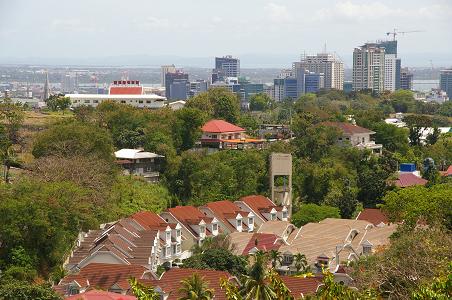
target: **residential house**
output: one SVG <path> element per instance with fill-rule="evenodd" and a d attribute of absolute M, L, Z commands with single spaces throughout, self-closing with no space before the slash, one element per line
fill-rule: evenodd
<path fill-rule="evenodd" d="M 371 140 L 371 135 L 376 133 L 370 130 L 350 123 L 338 122 L 322 122 L 318 124 L 321 125 L 336 128 L 342 133 L 338 139 L 338 144 L 348 143 L 355 147 L 362 149 L 366 149 L 370 150 L 375 154 L 381 154 L 382 148 L 382 144 L 377 144 Z"/>
<path fill-rule="evenodd" d="M 394 224 L 382 226 L 376 226 L 369 222 L 361 220 L 356 220 L 328 218 L 317 223 L 309 223 L 301 227 L 289 244 L 281 246 L 280 251 L 286 255 L 292 254 L 303 253 L 306 257 L 308 264 L 319 272 L 324 265 L 328 267 L 332 270 L 336 269 L 339 264 L 344 261 L 351 261 L 356 260 L 362 255 L 373 253 L 382 247 L 389 245 L 389 238 L 395 231 L 398 226 Z"/>
<path fill-rule="evenodd" d="M 291 276 L 279 276 L 288 289 L 291 296 L 295 299 L 303 299 L 307 296 L 311 295 L 315 295 L 319 288 L 322 284 L 322 278 L 318 277 L 308 277 L 304 278 Z"/>
<path fill-rule="evenodd" d="M 207 285 L 207 288 L 214 290 L 214 300 L 227 300 L 225 290 L 220 288 L 220 280 L 223 278 L 231 281 L 236 284 L 238 284 L 238 280 L 225 271 L 207 270 L 201 270 L 185 268 L 173 268 L 163 273 L 159 279 L 153 280 L 141 280 L 142 283 L 154 287 L 155 291 L 160 294 L 162 300 L 177 300 L 184 296 L 179 289 L 182 287 L 181 282 L 184 279 L 191 277 L 193 274 L 198 273 L 203 280 Z"/>
<path fill-rule="evenodd" d="M 173 224 L 168 224 L 157 215 L 151 212 L 141 212 L 115 222 L 103 225 L 100 230 L 90 230 L 89 232 L 80 234 L 75 248 L 65 264 L 66 269 L 73 271 L 78 270 L 91 263 L 102 263 L 146 266 L 150 270 L 156 270 L 157 266 L 166 263 L 171 264 L 173 261 L 182 257 L 182 240 L 181 225 L 176 222 Z"/>
<path fill-rule="evenodd" d="M 193 206 L 176 206 L 176 207 L 167 209 L 159 215 L 168 223 L 173 224 L 181 224 L 182 235 L 186 237 L 185 241 L 182 245 L 182 251 L 187 254 L 181 258 L 186 258 L 190 255 L 190 251 L 194 244 L 198 244 L 200 245 L 205 238 L 209 236 L 215 236 L 220 233 L 218 221 L 215 217 L 208 217 L 197 208 Z"/>
<path fill-rule="evenodd" d="M 212 218 L 216 218 L 220 227 L 221 231 L 226 234 L 233 232 L 251 232 L 255 229 L 254 222 L 255 216 L 252 212 L 242 211 L 239 206 L 234 203 L 230 201 L 224 200 L 226 201 L 219 201 L 207 203 L 207 204 L 197 208 L 207 216 Z"/>
<path fill-rule="evenodd" d="M 148 152 L 138 149 L 122 149 L 115 152 L 116 163 L 122 166 L 124 170 L 125 175 L 130 175 L 142 176 L 146 181 L 151 182 L 159 182 L 159 163 L 164 156 L 159 155 L 154 153 Z"/>
<path fill-rule="evenodd" d="M 210 120 L 201 127 L 202 135 L 200 142 L 201 147 L 208 148 L 213 150 L 228 149 L 240 149 L 255 148 L 262 149 L 266 140 L 249 138 L 245 133 L 246 130 L 223 120 Z"/>
<path fill-rule="evenodd" d="M 230 242 L 233 246 L 233 250 L 232 250 L 235 255 L 247 255 L 255 253 L 257 251 L 263 251 L 278 250 L 285 242 L 278 236 L 274 234 L 259 233 L 241 232 L 234 232 L 228 235 Z"/>
<path fill-rule="evenodd" d="M 130 288 L 128 280 L 131 276 L 138 279 L 152 279 L 154 278 L 150 271 L 146 267 L 135 264 L 131 265 L 125 265 L 102 263 L 92 263 L 83 267 L 77 272 L 65 276 L 54 288 L 56 292 L 63 296 L 67 296 L 83 294 L 93 289 L 100 289 L 106 291 L 125 295 Z"/>
<path fill-rule="evenodd" d="M 415 163 L 401 163 L 399 169 L 397 173 L 397 179 L 389 183 L 396 186 L 402 188 L 419 185 L 425 185 L 428 181 L 422 178 L 420 173 L 421 172 L 417 170 Z"/>
<path fill-rule="evenodd" d="M 249 196 L 243 197 L 238 200 L 234 202 L 242 211 L 249 212 L 253 213 L 255 217 L 255 227 L 258 228 L 264 223 L 268 221 L 278 220 L 283 221 L 289 221 L 289 214 L 287 206 L 278 206 L 272 201 L 268 198 L 264 196 L 260 195 L 251 195 Z"/>

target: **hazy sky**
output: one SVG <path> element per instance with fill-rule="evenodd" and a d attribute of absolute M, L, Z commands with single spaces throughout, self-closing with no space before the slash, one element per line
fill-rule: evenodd
<path fill-rule="evenodd" d="M 0 59 L 3 63 L 10 57 L 25 59 L 29 57 L 63 57 L 74 58 L 128 55 L 174 55 L 186 57 L 210 57 L 230 54 L 239 56 L 249 54 L 297 56 L 304 51 L 314 53 L 323 49 L 325 42 L 329 51 L 335 51 L 347 61 L 351 60 L 353 48 L 367 41 L 386 38 L 385 32 L 396 28 L 402 31 L 419 30 L 423 32 L 408 34 L 399 37 L 399 54 L 415 65 L 430 65 L 430 59 L 439 64 L 452 64 L 452 0 L 285 0 L 231 0 L 227 1 L 207 0 L 167 0 L 163 1 L 147 0 L 0 0 Z"/>

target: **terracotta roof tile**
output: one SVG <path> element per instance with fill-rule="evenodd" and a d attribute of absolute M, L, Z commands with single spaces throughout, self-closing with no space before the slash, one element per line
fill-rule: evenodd
<path fill-rule="evenodd" d="M 280 241 L 280 239 L 277 235 L 273 234 L 259 233 L 254 233 L 251 237 L 248 243 L 245 247 L 243 251 L 242 255 L 248 255 L 250 250 L 254 248 L 255 247 L 259 250 L 265 251 L 276 250 L 280 248 L 282 244 Z M 256 242 L 257 240 L 257 244 L 256 246 Z"/>
<path fill-rule="evenodd" d="M 109 94 L 112 95 L 139 95 L 143 94 L 143 87 L 141 86 L 132 86 L 126 87 L 112 86 L 111 88 L 110 86 Z"/>
<path fill-rule="evenodd" d="M 317 125 L 320 125 L 338 128 L 340 130 L 345 134 L 349 135 L 366 133 L 373 134 L 374 132 L 368 129 L 355 125 L 349 123 L 339 122 L 322 122 Z"/>
<path fill-rule="evenodd" d="M 223 120 L 211 120 L 204 124 L 202 128 L 203 133 L 204 132 L 219 133 L 232 132 L 245 132 L 245 129 L 244 129 L 233 124 L 227 122 Z"/>
<path fill-rule="evenodd" d="M 81 294 L 74 295 L 66 298 L 64 299 L 71 300 L 136 300 L 136 297 L 132 296 L 124 295 L 103 291 L 96 290 L 92 290 Z"/>
<path fill-rule="evenodd" d="M 375 225 L 375 226 L 380 224 L 383 223 L 388 225 L 389 221 L 387 217 L 380 209 L 375 209 L 367 208 L 362 211 L 361 211 L 357 217 L 357 220 L 362 220 L 367 221 Z"/>
<path fill-rule="evenodd" d="M 411 173 L 399 173 L 398 178 L 394 182 L 395 185 L 402 188 L 407 187 L 418 185 L 425 185 L 428 181 L 415 175 Z"/>
<path fill-rule="evenodd" d="M 291 295 L 296 299 L 298 299 L 302 296 L 310 295 L 315 294 L 318 288 L 322 283 L 322 281 L 320 278 L 314 277 L 301 278 L 288 276 L 280 276 L 282 280 L 290 291 Z"/>
<path fill-rule="evenodd" d="M 130 217 L 133 219 L 141 225 L 141 226 L 146 227 L 153 229 L 156 229 L 164 227 L 166 228 L 168 225 L 160 216 L 152 212 L 148 211 L 142 211 L 134 214 Z"/>
<path fill-rule="evenodd" d="M 235 219 L 239 213 L 245 219 L 249 213 L 241 210 L 239 206 L 232 202 L 227 200 L 222 200 L 224 201 L 219 201 L 207 203 L 205 206 L 211 210 L 217 219 L 224 223 L 231 231 L 235 231 L 235 225 L 230 223 L 229 219 Z M 245 223 L 242 223 L 242 227 L 246 229 L 247 227 Z"/>
<path fill-rule="evenodd" d="M 261 212 L 267 211 L 270 208 L 277 207 L 270 199 L 264 196 L 260 195 L 252 195 L 244 197 L 243 197 L 238 200 L 241 201 L 245 203 L 254 213 L 259 215 L 259 216 L 265 220 L 267 219 L 264 216 Z"/>

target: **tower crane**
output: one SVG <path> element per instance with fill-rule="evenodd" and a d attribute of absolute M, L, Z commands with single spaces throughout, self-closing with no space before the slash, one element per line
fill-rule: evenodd
<path fill-rule="evenodd" d="M 395 29 L 391 32 L 386 32 L 386 34 L 387 36 L 392 35 L 393 37 L 394 42 L 396 40 L 396 36 L 400 34 L 405 34 L 409 33 L 422 32 L 421 30 L 403 31 L 398 31 L 398 30 L 394 28 Z"/>

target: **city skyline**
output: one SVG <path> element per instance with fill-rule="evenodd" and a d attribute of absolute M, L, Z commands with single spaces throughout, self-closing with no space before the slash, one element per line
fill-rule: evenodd
<path fill-rule="evenodd" d="M 444 0 L 424 1 L 356 1 L 320 1 L 316 3 L 301 1 L 248 1 L 244 3 L 231 1 L 220 9 L 214 4 L 207 1 L 197 1 L 195 5 L 183 1 L 175 5 L 159 1 L 80 1 L 69 3 L 47 0 L 38 2 L 28 1 L 0 2 L 0 8 L 7 12 L 0 21 L 0 38 L 9 42 L 0 55 L 0 63 L 125 65 L 129 62 L 133 65 L 181 64 L 177 60 L 186 61 L 185 66 L 205 67 L 215 56 L 232 55 L 241 59 L 242 67 L 285 67 L 302 53 L 313 54 L 322 52 L 325 45 L 328 52 L 337 53 L 345 62 L 345 68 L 351 68 L 353 49 L 368 41 L 393 38 L 384 33 L 396 29 L 402 31 L 419 30 L 419 32 L 399 36 L 399 51 L 407 66 L 431 66 L 431 60 L 434 65 L 447 67 L 452 65 L 452 58 L 446 51 L 452 47 L 452 34 L 448 31 L 452 18 L 452 3 Z M 62 13 L 50 14 L 50 8 L 58 8 Z"/>

